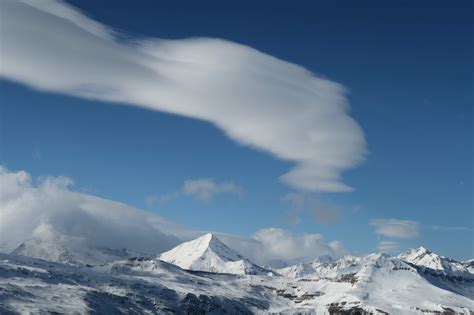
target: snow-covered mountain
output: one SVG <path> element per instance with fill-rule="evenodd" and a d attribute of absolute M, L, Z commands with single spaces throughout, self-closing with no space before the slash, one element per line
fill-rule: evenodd
<path fill-rule="evenodd" d="M 223 243 L 212 233 L 208 233 L 194 240 L 181 244 L 167 252 L 161 254 L 158 258 L 163 261 L 176 265 L 184 269 L 219 273 L 240 274 L 267 274 L 272 272 L 251 262 L 240 254 L 228 247 Z"/>
<path fill-rule="evenodd" d="M 267 270 L 252 263 L 224 244 L 215 235 L 207 234 L 199 238 L 185 243 L 155 258 L 135 257 L 93 266 L 77 262 L 78 257 L 83 260 L 88 249 L 81 252 L 69 243 L 28 240 L 18 247 L 14 254 L 0 254 L 0 313 L 86 313 L 219 314 L 223 313 L 238 314 L 272 313 L 351 314 L 474 314 L 474 275 L 466 270 L 472 261 L 458 262 L 436 254 L 424 248 L 409 251 L 394 257 L 383 254 L 371 254 L 363 257 L 345 256 L 337 260 L 327 256 L 319 257 L 310 263 L 293 265 L 270 274 Z M 37 256 L 43 260 L 22 256 Z M 110 258 L 117 253 L 113 249 Z"/>
<path fill-rule="evenodd" d="M 418 267 L 394 257 L 377 254 L 354 259 L 347 257 L 331 263 L 323 277 L 312 275 L 294 278 L 262 275 L 236 275 L 183 270 L 177 266 L 153 258 L 134 258 L 122 260 L 99 266 L 77 266 L 0 253 L 0 290 L 2 294 L 0 301 L 0 313 L 85 313 L 186 314 L 256 314 L 279 313 L 338 314 L 472 314 L 474 307 L 473 281 L 468 278 L 451 279 L 430 274 L 420 273 Z"/>
<path fill-rule="evenodd" d="M 325 272 L 334 262 L 333 258 L 329 256 L 321 256 L 316 258 L 313 262 L 309 263 L 300 263 L 287 267 L 279 269 L 278 272 L 282 275 L 291 278 L 298 278 L 306 276 L 312 274 L 321 274 Z"/>
<path fill-rule="evenodd" d="M 49 241 L 33 238 L 23 241 L 11 254 L 41 259 L 49 261 L 76 264 L 78 263 L 74 257 L 67 248 L 58 242 L 54 241 Z"/>
<path fill-rule="evenodd" d="M 113 249 L 105 247 L 100 247 L 90 246 L 81 239 L 63 236 L 59 236 L 51 238 L 33 238 L 23 241 L 16 249 L 12 251 L 12 255 L 19 255 L 39 259 L 55 262 L 59 262 L 77 265 L 100 265 L 120 259 L 128 258 L 136 255 L 136 254 L 124 248 L 120 249 Z"/>
<path fill-rule="evenodd" d="M 469 273 L 468 266 L 462 262 L 458 262 L 450 258 L 438 255 L 430 251 L 424 247 L 420 247 L 417 249 L 411 249 L 408 251 L 399 255 L 398 258 L 402 260 L 420 267 L 424 267 L 439 272 L 449 275 L 459 273 Z"/>

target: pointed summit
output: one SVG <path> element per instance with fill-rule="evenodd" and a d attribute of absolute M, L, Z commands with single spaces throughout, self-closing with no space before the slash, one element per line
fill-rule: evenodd
<path fill-rule="evenodd" d="M 456 273 L 463 272 L 469 272 L 466 267 L 462 263 L 458 262 L 446 257 L 437 254 L 429 250 L 425 247 L 422 246 L 416 249 L 411 249 L 399 255 L 397 258 L 414 265 L 442 272 L 446 274 Z"/>
<path fill-rule="evenodd" d="M 423 246 L 421 246 L 417 248 L 412 251 L 422 255 L 429 254 L 433 253 L 430 250 Z"/>
<path fill-rule="evenodd" d="M 409 249 L 409 250 L 405 252 L 400 254 L 398 257 L 408 262 L 415 263 L 422 260 L 426 260 L 426 257 L 429 256 L 428 259 L 433 259 L 439 256 L 430 251 L 425 247 L 423 246 L 418 247 L 420 248 L 414 249 Z"/>
<path fill-rule="evenodd" d="M 219 248 L 223 249 L 225 251 L 229 251 L 231 250 L 219 240 L 217 236 L 216 236 L 212 233 L 208 233 L 190 242 L 197 242 L 195 243 L 202 247 L 208 246 L 206 247 L 214 249 L 219 250 Z"/>
<path fill-rule="evenodd" d="M 270 271 L 254 264 L 235 251 L 228 247 L 218 239 L 219 238 L 210 232 L 194 240 L 187 242 L 181 244 L 167 252 L 160 254 L 159 259 L 176 265 L 184 269 L 204 271 L 220 273 L 243 274 L 257 274 L 266 273 Z"/>
<path fill-rule="evenodd" d="M 207 233 L 197 239 L 199 239 L 208 240 L 209 242 L 214 238 L 216 238 L 213 233 Z"/>

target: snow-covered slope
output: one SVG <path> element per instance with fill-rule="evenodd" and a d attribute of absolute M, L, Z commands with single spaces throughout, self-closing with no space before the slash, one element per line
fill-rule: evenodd
<path fill-rule="evenodd" d="M 285 293 L 292 294 L 304 288 L 308 290 L 316 290 L 327 293 L 319 298 L 319 302 L 328 305 L 333 305 L 334 313 L 340 308 L 345 309 L 351 304 L 377 314 L 377 309 L 393 314 L 408 314 L 414 312 L 427 312 L 453 314 L 457 312 L 464 314 L 472 314 L 468 312 L 473 311 L 474 287 L 474 276 L 461 270 L 447 272 L 433 269 L 402 260 L 403 255 L 392 257 L 382 254 L 371 254 L 363 257 L 346 256 L 336 261 L 325 260 L 322 264 L 319 259 L 309 264 L 299 264 L 278 270 L 278 272 L 288 278 L 294 278 L 299 284 L 295 290 L 288 289 Z M 445 304 L 448 300 L 460 298 L 469 304 L 468 311 L 455 310 Z M 448 260 L 452 265 L 457 266 L 458 262 Z M 299 305 L 313 304 L 313 302 L 304 302 Z M 429 254 L 434 257 L 434 253 Z"/>
<path fill-rule="evenodd" d="M 256 265 L 251 262 L 240 254 L 229 248 L 218 239 L 215 235 L 208 233 L 194 240 L 182 244 L 166 252 L 161 254 L 158 258 L 163 261 L 176 265 L 184 269 L 204 271 L 219 273 L 240 274 L 266 274 L 272 271 Z"/>
<path fill-rule="evenodd" d="M 130 257 L 137 255 L 125 249 L 114 249 L 103 247 L 94 247 L 87 244 L 81 239 L 72 238 L 63 236 L 50 238 L 33 238 L 23 241 L 11 254 L 52 261 L 78 265 L 97 265 L 102 264 Z"/>
<path fill-rule="evenodd" d="M 248 287 L 247 283 L 240 283 L 238 279 L 224 275 L 210 274 L 204 276 L 183 270 L 176 266 L 157 260 L 138 258 L 120 261 L 96 267 L 75 266 L 69 264 L 55 263 L 19 256 L 0 254 L 0 314 L 47 314 L 51 313 L 64 314 L 218 314 L 226 313 L 235 314 L 251 314 L 269 307 L 264 298 L 265 292 L 259 292 Z"/>
<path fill-rule="evenodd" d="M 94 313 L 177 314 L 200 313 L 219 314 L 223 313 L 238 314 L 272 313 L 351 314 L 474 314 L 474 275 L 467 270 L 473 261 L 458 262 L 421 248 L 392 257 L 384 254 L 371 254 L 363 257 L 345 256 L 337 260 L 326 256 L 317 258 L 310 263 L 298 264 L 272 272 L 254 264 L 221 242 L 215 235 L 207 234 L 199 238 L 182 244 L 156 258 L 136 257 L 124 259 L 130 255 L 129 251 L 89 247 L 83 240 L 60 236 L 24 241 L 12 254 L 0 254 L 0 314 L 31 313 Z"/>
<path fill-rule="evenodd" d="M 404 262 L 397 258 L 380 255 L 371 255 L 357 259 L 346 258 L 332 264 L 324 277 L 305 277 L 293 279 L 279 276 L 223 274 L 184 270 L 176 266 L 156 259 L 136 258 L 118 261 L 101 266 L 91 267 L 49 262 L 20 256 L 0 254 L 0 314 L 26 313 L 133 314 L 262 314 L 273 313 L 292 314 L 296 313 L 319 314 L 472 314 L 474 307 L 473 295 L 468 292 L 474 285 L 469 279 L 451 279 L 430 275 L 420 274 L 417 266 Z M 464 295 L 452 288 L 456 287 L 465 289 Z"/>

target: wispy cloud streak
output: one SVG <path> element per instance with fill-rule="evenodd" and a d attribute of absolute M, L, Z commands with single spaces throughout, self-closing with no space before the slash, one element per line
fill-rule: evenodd
<path fill-rule="evenodd" d="M 239 196 L 242 196 L 244 192 L 240 186 L 230 181 L 219 182 L 212 179 L 186 179 L 179 190 L 160 196 L 162 197 L 151 196 L 147 197 L 147 201 L 151 199 L 156 202 L 165 203 L 182 196 L 188 196 L 193 197 L 199 200 L 207 202 L 213 199 L 215 196 L 223 194 L 231 194 Z"/>
<path fill-rule="evenodd" d="M 416 221 L 394 219 L 392 218 L 390 219 L 376 219 L 371 221 L 370 223 L 374 228 L 376 234 L 381 236 L 402 239 L 413 239 L 419 237 L 419 225 Z"/>

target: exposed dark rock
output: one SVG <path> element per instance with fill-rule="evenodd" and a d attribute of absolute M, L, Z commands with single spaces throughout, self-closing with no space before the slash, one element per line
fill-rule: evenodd
<path fill-rule="evenodd" d="M 359 307 L 355 306 L 356 307 L 346 308 L 345 306 L 338 303 L 333 303 L 329 305 L 328 310 L 330 314 L 331 315 L 371 315 L 373 314 Z"/>
<path fill-rule="evenodd" d="M 204 295 L 200 295 L 197 298 L 195 294 L 188 293 L 185 297 L 180 304 L 180 310 L 186 314 L 192 315 L 209 314 L 254 314 L 242 303 L 225 298 L 211 297 Z"/>

